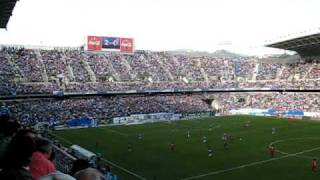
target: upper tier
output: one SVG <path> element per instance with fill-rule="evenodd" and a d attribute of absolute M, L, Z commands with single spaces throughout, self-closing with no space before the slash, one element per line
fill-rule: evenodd
<path fill-rule="evenodd" d="M 205 56 L 197 57 L 188 55 L 176 54 L 165 52 L 140 52 L 130 55 L 126 54 L 112 53 L 97 54 L 76 50 L 42 50 L 7 48 L 0 49 L 0 95 L 39 93 L 51 93 L 57 90 L 62 90 L 66 92 L 102 91 L 137 90 L 189 89 L 200 88 L 272 88 L 272 89 L 283 88 L 314 89 L 320 81 L 320 64 L 314 63 L 298 63 L 290 64 L 270 63 L 262 62 L 257 59 L 251 57 L 243 58 L 218 58 Z"/>

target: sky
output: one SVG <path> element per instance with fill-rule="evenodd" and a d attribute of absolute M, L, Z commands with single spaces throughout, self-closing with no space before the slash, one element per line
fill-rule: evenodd
<path fill-rule="evenodd" d="M 112 0 L 21 0 L 17 3 L 9 22 L 6 30 L 0 30 L 0 44 L 40 45 L 45 46 L 79 46 L 84 44 L 86 35 L 126 37 L 134 38 L 136 49 L 160 51 L 167 50 L 187 49 L 212 52 L 221 49 L 225 49 L 242 54 L 255 55 L 274 53 L 281 53 L 285 51 L 278 51 L 268 48 L 262 48 L 265 44 L 295 37 L 310 33 L 320 32 L 320 9 L 320 0 Z"/>

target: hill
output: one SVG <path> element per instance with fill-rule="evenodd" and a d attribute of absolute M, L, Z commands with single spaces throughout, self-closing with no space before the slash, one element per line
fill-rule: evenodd
<path fill-rule="evenodd" d="M 182 54 L 192 56 L 197 56 L 195 57 L 201 56 L 205 56 L 214 57 L 223 58 L 227 57 L 232 58 L 237 58 L 246 57 L 246 55 L 242 55 L 230 52 L 231 51 L 223 50 L 218 50 L 212 53 L 205 51 L 196 51 L 188 49 L 179 49 L 181 50 L 170 51 L 170 53 L 177 54 Z"/>

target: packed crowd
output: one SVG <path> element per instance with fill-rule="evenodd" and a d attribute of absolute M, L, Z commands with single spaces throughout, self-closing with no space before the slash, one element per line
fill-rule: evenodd
<path fill-rule="evenodd" d="M 175 54 L 168 52 L 161 52 L 139 51 L 133 54 L 121 54 L 113 52 L 103 53 L 92 53 L 73 49 L 71 50 L 47 50 L 29 49 L 9 47 L 1 47 L 0 52 L 0 95 L 52 93 L 53 91 L 62 90 L 66 92 L 75 91 L 79 92 L 88 91 L 102 91 L 147 90 L 180 89 L 211 88 L 215 89 L 220 88 L 290 88 L 307 89 L 314 88 L 313 84 L 318 84 L 320 80 L 320 70 L 318 58 L 315 58 L 313 63 L 300 63 L 287 64 L 260 62 L 259 59 L 251 57 L 235 58 L 221 58 L 206 56 L 195 56 L 183 54 Z"/>
<path fill-rule="evenodd" d="M 156 96 L 125 96 L 103 97 L 87 98 L 65 99 L 60 100 L 54 99 L 20 100 L 3 102 L 3 106 L 8 107 L 14 117 L 19 118 L 23 124 L 34 124 L 38 122 L 42 122 L 59 123 L 70 119 L 86 117 L 97 119 L 103 119 L 117 117 L 128 116 L 134 114 L 143 114 L 163 112 L 174 112 L 178 113 L 183 112 L 199 112 L 210 111 L 210 109 L 201 98 L 203 96 L 189 95 L 182 95 L 178 96 L 174 95 L 160 95 Z"/>
<path fill-rule="evenodd" d="M 93 163 L 83 159 L 74 160 L 72 168 L 69 172 L 63 173 L 56 168 L 56 162 L 60 157 L 56 156 L 54 146 L 52 141 L 32 130 L 20 125 L 18 121 L 13 120 L 7 113 L 2 113 L 0 116 L 0 179 L 7 180 L 47 180 L 51 179 L 60 180 L 118 180 L 118 177 L 112 174 L 109 167 L 101 163 L 100 157 Z"/>
<path fill-rule="evenodd" d="M 303 92 L 299 93 L 287 93 L 270 92 L 266 93 L 229 93 L 217 94 L 213 95 L 216 101 L 220 103 L 220 108 L 225 111 L 249 108 L 254 109 L 273 109 L 282 111 L 293 110 L 301 110 L 307 112 L 319 112 L 320 106 L 320 101 L 319 97 L 320 93 L 307 93 Z"/>
<path fill-rule="evenodd" d="M 295 110 L 302 110 L 308 112 L 319 112 L 320 104 L 319 93 L 283 93 L 272 92 L 268 93 L 212 93 L 185 95 L 181 94 L 163 95 L 129 95 L 106 97 L 91 97 L 79 98 L 57 99 L 40 99 L 16 100 L 3 102 L 1 106 L 9 108 L 13 116 L 19 119 L 22 124 L 35 124 L 39 122 L 48 122 L 51 124 L 63 124 L 68 120 L 82 118 L 90 118 L 100 120 L 111 119 L 115 117 L 120 117 L 129 116 L 135 114 L 140 114 L 159 113 L 163 112 L 170 113 L 182 113 L 213 112 L 218 111 L 228 112 L 232 110 L 247 108 L 260 109 Z M 209 104 L 211 101 L 218 104 L 216 105 Z"/>

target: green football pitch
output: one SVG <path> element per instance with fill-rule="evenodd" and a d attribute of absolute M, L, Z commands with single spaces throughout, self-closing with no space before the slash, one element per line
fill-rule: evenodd
<path fill-rule="evenodd" d="M 99 153 L 107 160 L 112 162 L 112 171 L 119 176 L 121 180 L 147 179 L 154 180 L 189 180 L 193 179 L 206 180 L 218 179 L 225 180 L 245 179 L 250 180 L 290 179 L 297 180 L 320 179 L 320 171 L 316 173 L 311 171 L 311 159 L 320 159 L 320 123 L 308 120 L 292 120 L 267 117 L 241 116 L 225 116 L 190 120 L 186 121 L 167 122 L 138 125 L 80 129 L 55 131 L 55 135 L 61 142 L 66 141 L 73 144 L 77 144 L 94 152 Z M 273 143 L 276 148 L 275 157 L 271 158 L 267 147 Z M 230 135 L 226 149 L 222 138 L 224 133 Z M 213 157 L 208 157 L 208 147 L 213 149 Z M 171 148 L 170 143 L 175 143 L 175 152 Z M 128 152 L 128 145 L 132 146 L 132 150 Z M 250 127 L 244 126 L 250 120 Z M 207 142 L 202 142 L 205 135 Z M 272 127 L 276 130 L 272 135 Z M 189 130 L 190 137 L 186 138 Z"/>

